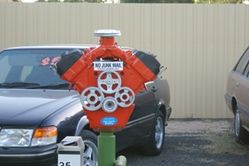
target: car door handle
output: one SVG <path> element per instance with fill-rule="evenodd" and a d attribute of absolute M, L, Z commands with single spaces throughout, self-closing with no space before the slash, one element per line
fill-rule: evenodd
<path fill-rule="evenodd" d="M 240 83 L 238 81 L 236 84 L 236 87 L 239 87 Z"/>

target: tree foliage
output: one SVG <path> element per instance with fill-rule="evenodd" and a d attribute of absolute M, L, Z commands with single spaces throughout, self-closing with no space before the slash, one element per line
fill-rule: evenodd
<path fill-rule="evenodd" d="M 65 1 L 57 0 L 39 0 L 39 2 L 90 2 L 94 3 L 98 2 L 102 2 L 102 0 L 63 0 Z"/>
<path fill-rule="evenodd" d="M 240 0 L 195 0 L 195 3 L 202 3 L 215 4 L 216 2 L 216 4 L 231 3 L 241 3 L 244 1 Z"/>
<path fill-rule="evenodd" d="M 121 3 L 193 3 L 193 1 L 191 0 L 121 0 Z"/>
<path fill-rule="evenodd" d="M 122 4 L 123 3 L 203 3 L 212 4 L 217 3 L 221 4 L 226 3 L 242 3 L 243 0 L 120 0 Z M 104 0 L 63 0 L 65 1 L 59 0 L 38 0 L 38 2 L 85 2 L 100 3 L 106 1 Z M 15 2 L 21 1 L 19 0 L 11 0 Z"/>

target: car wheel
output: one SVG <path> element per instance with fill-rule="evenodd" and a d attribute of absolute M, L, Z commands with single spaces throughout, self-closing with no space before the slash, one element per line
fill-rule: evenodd
<path fill-rule="evenodd" d="M 155 120 L 153 130 L 151 135 L 147 143 L 142 147 L 142 151 L 147 155 L 159 155 L 161 152 L 163 148 L 165 135 L 165 120 L 164 116 L 160 111 L 159 113 Z"/>
<path fill-rule="evenodd" d="M 234 116 L 234 132 L 235 138 L 238 143 L 243 144 L 245 143 L 248 144 L 249 133 L 242 127 L 241 122 L 239 110 L 238 112 L 237 110 Z"/>
<path fill-rule="evenodd" d="M 91 131 L 87 130 L 83 130 L 81 135 L 85 145 L 84 153 L 83 158 L 83 165 L 86 166 L 97 166 L 98 164 L 98 157 L 97 140 L 97 135 Z"/>

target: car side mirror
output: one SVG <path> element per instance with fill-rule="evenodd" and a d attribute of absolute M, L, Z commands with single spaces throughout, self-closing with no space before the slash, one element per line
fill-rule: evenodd
<path fill-rule="evenodd" d="M 158 88 L 155 83 L 154 81 L 150 81 L 145 83 L 146 90 L 150 91 L 155 92 L 159 89 Z"/>

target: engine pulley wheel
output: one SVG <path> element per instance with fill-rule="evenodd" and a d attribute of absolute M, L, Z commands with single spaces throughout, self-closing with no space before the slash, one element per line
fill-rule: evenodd
<path fill-rule="evenodd" d="M 102 108 L 105 112 L 110 113 L 114 112 L 116 110 L 118 106 L 115 98 L 111 97 L 106 97 L 103 102 L 102 107 Z"/>
<path fill-rule="evenodd" d="M 128 107 L 134 103 L 135 99 L 135 95 L 132 89 L 131 89 L 127 87 L 123 87 L 119 89 L 115 94 L 115 98 L 117 102 L 117 104 L 121 107 Z"/>
<path fill-rule="evenodd" d="M 98 86 L 102 91 L 103 92 L 107 94 L 112 94 L 116 92 L 120 89 L 121 85 L 121 78 L 119 74 L 117 72 L 113 71 L 104 71 L 106 72 L 102 72 L 99 76 L 97 82 L 98 82 Z"/>
<path fill-rule="evenodd" d="M 90 87 L 86 88 L 81 94 L 81 98 L 80 96 L 81 103 L 86 110 L 91 111 L 95 111 L 101 108 L 103 100 L 104 100 L 104 95 L 103 93 L 99 88 L 95 87 Z"/>

